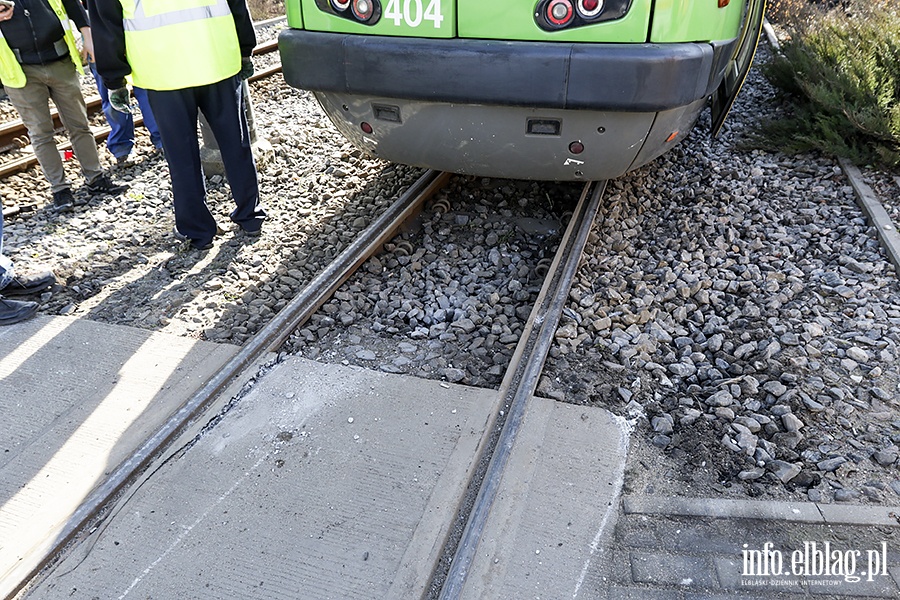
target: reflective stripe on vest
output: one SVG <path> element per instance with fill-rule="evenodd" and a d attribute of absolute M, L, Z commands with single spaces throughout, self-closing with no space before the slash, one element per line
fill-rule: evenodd
<path fill-rule="evenodd" d="M 226 0 L 219 0 L 215 5 L 200 6 L 189 8 L 182 8 L 160 14 L 150 15 L 146 14 L 145 6 L 146 2 L 139 0 L 135 2 L 134 18 L 124 19 L 124 29 L 132 31 L 139 31 L 151 29 L 208 18 L 227 16 L 231 14 L 229 6 Z"/>
<path fill-rule="evenodd" d="M 153 90 L 175 90 L 217 83 L 234 75 L 240 70 L 241 62 L 240 49 L 233 17 L 226 0 L 120 0 L 123 10 L 123 24 L 125 31 L 126 55 L 131 68 L 134 85 Z"/>
<path fill-rule="evenodd" d="M 6 86 L 13 88 L 24 88 L 27 82 L 22 67 L 0 31 L 0 80 Z M 80 74 L 84 74 L 81 62 L 81 56 L 76 43 L 72 26 L 61 0 L 49 0 L 49 4 L 59 19 L 64 31 L 64 38 L 72 61 Z"/>

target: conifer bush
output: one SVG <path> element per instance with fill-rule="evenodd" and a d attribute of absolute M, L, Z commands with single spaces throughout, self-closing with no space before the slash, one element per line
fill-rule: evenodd
<path fill-rule="evenodd" d="M 789 117 L 768 122 L 762 131 L 767 143 L 774 143 L 788 152 L 801 152 L 814 149 L 849 158 L 859 164 L 873 164 L 890 168 L 900 167 L 900 11 L 895 0 L 842 1 L 823 8 L 824 3 L 779 2 L 780 17 L 791 38 L 782 47 L 782 53 L 763 69 L 770 82 L 791 96 L 795 108 Z"/>

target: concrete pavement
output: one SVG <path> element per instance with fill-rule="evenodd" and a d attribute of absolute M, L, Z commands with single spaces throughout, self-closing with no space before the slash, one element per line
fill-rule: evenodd
<path fill-rule="evenodd" d="M 116 505 L 108 519 L 23 595 L 29 598 L 416 598 L 429 596 L 428 581 L 477 458 L 477 449 L 498 400 L 496 392 L 293 358 L 265 371 L 218 424 L 194 438 Z M 533 398 L 462 595 L 467 598 L 510 599 L 533 598 L 642 599 L 900 598 L 900 507 L 864 506 L 620 495 L 630 427 L 603 409 L 570 405 Z M 4 421 L 1 526 L 6 586 L 47 543 L 90 488 L 236 349 L 61 317 L 40 319 L 0 330 L 0 416 Z"/>

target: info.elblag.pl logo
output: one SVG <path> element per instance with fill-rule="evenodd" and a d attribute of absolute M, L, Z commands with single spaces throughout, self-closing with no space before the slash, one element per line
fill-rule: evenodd
<path fill-rule="evenodd" d="M 864 576 L 870 582 L 881 576 L 888 576 L 887 553 L 887 542 L 882 542 L 880 548 L 862 550 L 833 548 L 831 542 L 804 541 L 803 547 L 786 554 L 775 548 L 773 542 L 766 542 L 761 550 L 750 549 L 748 544 L 744 544 L 742 554 L 743 561 L 742 576 L 755 578 L 789 576 L 808 578 L 813 577 L 842 578 L 844 582 L 853 583 L 860 582 Z M 764 582 L 745 582 L 745 584 L 760 584 Z"/>

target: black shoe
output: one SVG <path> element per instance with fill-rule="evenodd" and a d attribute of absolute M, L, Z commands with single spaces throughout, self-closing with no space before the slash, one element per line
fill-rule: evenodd
<path fill-rule="evenodd" d="M 241 227 L 244 235 L 251 238 L 256 238 L 261 236 L 261 227 L 254 230 L 249 230 L 245 228 Z"/>
<path fill-rule="evenodd" d="M 195 249 L 200 250 L 207 250 L 213 247 L 212 239 L 206 243 L 202 243 L 192 239 L 182 234 L 174 227 L 173 232 L 174 237 L 179 240 L 185 242 L 190 242 L 190 246 Z M 221 231 L 217 227 L 217 234 Z"/>
<path fill-rule="evenodd" d="M 93 195 L 103 194 L 116 195 L 128 189 L 127 185 L 115 183 L 111 180 L 107 174 L 102 174 L 86 185 L 88 192 Z"/>
<path fill-rule="evenodd" d="M 75 202 L 74 196 L 71 190 L 66 188 L 53 193 L 53 198 L 54 206 L 58 208 L 68 208 L 73 206 Z"/>
<path fill-rule="evenodd" d="M 33 316 L 36 312 L 39 306 L 37 303 L 24 301 L 8 300 L 0 296 L 0 325 L 10 325 L 27 319 Z"/>
<path fill-rule="evenodd" d="M 55 275 L 48 270 L 43 272 L 21 276 L 15 276 L 6 286 L 2 288 L 2 293 L 7 296 L 18 296 L 36 293 L 43 291 L 56 283 Z"/>

